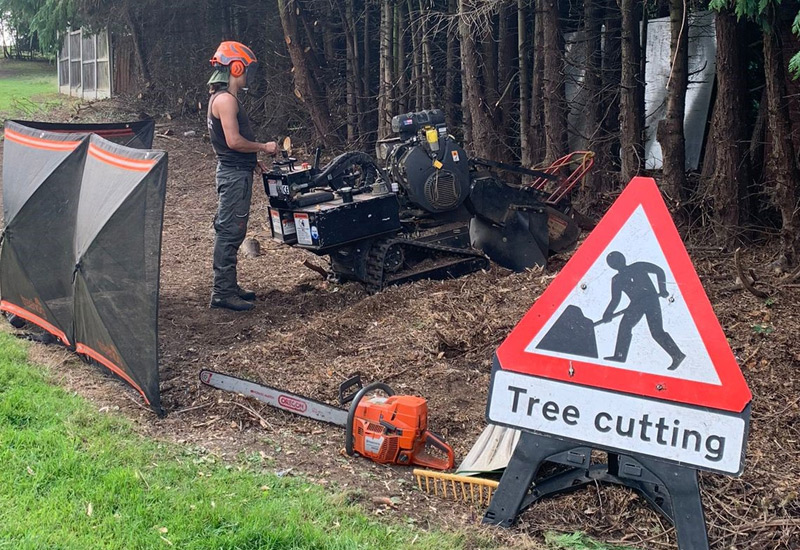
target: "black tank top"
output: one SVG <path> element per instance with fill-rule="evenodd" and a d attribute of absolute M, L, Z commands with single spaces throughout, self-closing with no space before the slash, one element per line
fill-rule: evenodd
<path fill-rule="evenodd" d="M 220 90 L 212 95 L 209 101 L 207 119 L 211 143 L 219 161 L 222 165 L 247 170 L 253 170 L 257 164 L 257 153 L 244 153 L 228 148 L 221 120 L 212 114 L 212 105 L 216 97 L 223 93 L 231 93 L 226 90 Z M 239 107 L 237 117 L 240 135 L 250 141 L 255 141 L 255 136 L 250 124 L 249 119 L 241 102 L 236 98 Z"/>

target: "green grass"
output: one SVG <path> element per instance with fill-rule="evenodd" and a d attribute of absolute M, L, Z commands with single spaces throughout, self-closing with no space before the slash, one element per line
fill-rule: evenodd
<path fill-rule="evenodd" d="M 46 368 L 29 364 L 21 344 L 6 332 L 0 332 L 0 549 L 232 549 L 345 549 L 428 548 L 442 550 L 461 547 L 466 543 L 461 536 L 425 532 L 372 520 L 343 496 L 330 495 L 317 486 L 294 479 L 278 477 L 243 459 L 235 464 L 225 463 L 203 450 L 148 440 L 136 434 L 125 419 L 99 413 L 81 398 L 49 383 Z"/>
<path fill-rule="evenodd" d="M 47 111 L 63 103 L 65 98 L 57 94 L 57 73 L 55 65 L 45 61 L 24 61 L 4 59 L 0 58 L 0 119 L 28 116 Z"/>
<path fill-rule="evenodd" d="M 549 547 L 564 550 L 628 550 L 628 547 L 616 546 L 607 545 L 596 541 L 581 533 L 561 534 L 551 533 L 547 533 L 545 539 Z"/>

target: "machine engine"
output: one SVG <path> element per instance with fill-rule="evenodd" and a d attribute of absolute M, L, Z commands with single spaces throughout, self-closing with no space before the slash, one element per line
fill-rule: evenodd
<path fill-rule="evenodd" d="M 397 137 L 379 144 L 378 153 L 385 161 L 390 180 L 398 185 L 396 190 L 406 206 L 414 206 L 433 214 L 452 211 L 462 205 L 469 195 L 471 186 L 469 159 L 463 148 L 447 133 L 444 111 L 436 109 L 398 115 L 392 118 L 392 129 Z"/>

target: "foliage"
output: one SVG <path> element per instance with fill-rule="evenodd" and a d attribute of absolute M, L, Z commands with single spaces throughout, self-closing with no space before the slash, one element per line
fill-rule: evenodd
<path fill-rule="evenodd" d="M 74 20 L 75 12 L 72 0 L 44 0 L 39 8 L 36 12 L 31 21 L 31 28 L 37 32 L 40 43 L 44 50 L 52 52 L 58 49 L 58 36 L 69 26 L 74 25 Z"/>
<path fill-rule="evenodd" d="M 319 487 L 269 473 L 262 463 L 243 460 L 229 465 L 205 450 L 147 441 L 136 434 L 128 422 L 108 414 L 100 413 L 80 398 L 48 383 L 46 371 L 25 362 L 25 352 L 12 336 L 0 332 L 0 534 L 0 548 L 30 549 L 47 548 L 161 549 L 171 547 L 193 549 L 317 548 L 321 549 L 409 547 L 446 549 L 464 546 L 458 536 L 420 532 L 371 520 L 343 498 L 332 497 Z"/>
<path fill-rule="evenodd" d="M 752 329 L 754 333 L 759 335 L 766 336 L 774 332 L 774 328 L 767 324 L 760 323 L 752 325 Z"/>
<path fill-rule="evenodd" d="M 781 4 L 783 0 L 710 0 L 709 7 L 714 10 L 719 11 L 729 8 L 732 8 L 736 16 L 740 19 L 747 19 L 760 24 L 765 31 L 769 31 L 771 25 L 767 16 L 769 8 L 774 8 Z M 800 52 L 796 52 L 789 61 L 788 67 L 795 80 L 800 76 Z M 800 10 L 794 17 L 792 27 L 792 31 L 795 35 L 800 36 Z M 787 4 L 796 3 L 790 0 Z"/>
<path fill-rule="evenodd" d="M 626 547 L 618 546 L 611 546 L 595 541 L 583 534 L 577 532 L 569 534 L 558 534 L 550 532 L 545 535 L 546 541 L 555 548 L 565 550 L 626 550 Z"/>
<path fill-rule="evenodd" d="M 5 14 L 10 26 L 15 29 L 21 34 L 35 34 L 41 49 L 45 52 L 53 52 L 57 50 L 59 33 L 63 32 L 67 27 L 74 23 L 76 8 L 74 0 L 0 0 L 0 13 Z"/>
<path fill-rule="evenodd" d="M 800 78 L 800 52 L 793 55 L 789 62 L 789 69 L 795 79 Z M 800 36 L 800 13 L 799 11 L 795 18 L 792 27 L 792 31 L 795 35 Z"/>

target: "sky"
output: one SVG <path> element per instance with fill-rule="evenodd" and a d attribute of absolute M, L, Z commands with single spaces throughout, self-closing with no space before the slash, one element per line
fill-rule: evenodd
<path fill-rule="evenodd" d="M 5 24 L 0 17 L 0 44 L 6 43 L 4 44 L 9 45 L 13 44 L 13 39 L 10 33 L 6 29 Z"/>

